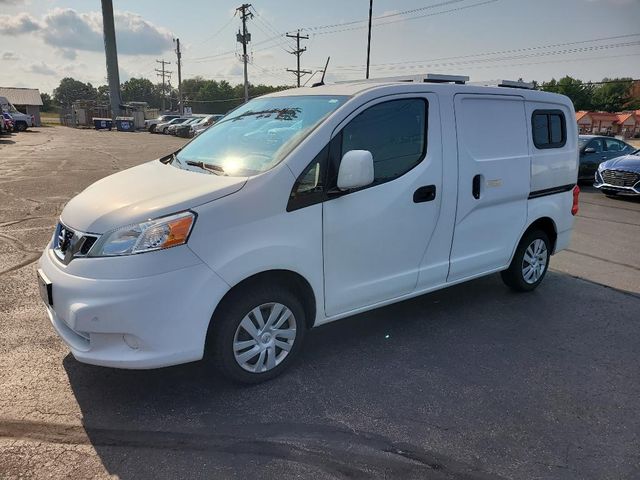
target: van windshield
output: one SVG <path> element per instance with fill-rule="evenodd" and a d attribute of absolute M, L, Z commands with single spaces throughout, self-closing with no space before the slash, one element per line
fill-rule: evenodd
<path fill-rule="evenodd" d="M 260 98 L 251 101 L 228 114 L 183 148 L 176 156 L 177 161 L 171 163 L 176 167 L 190 170 L 234 176 L 251 176 L 265 171 L 276 165 L 322 121 L 346 101 L 348 96 L 319 96 L 296 96 Z"/>

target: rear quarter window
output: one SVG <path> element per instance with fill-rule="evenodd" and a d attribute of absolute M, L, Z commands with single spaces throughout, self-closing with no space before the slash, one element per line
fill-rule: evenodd
<path fill-rule="evenodd" d="M 532 134 L 535 147 L 539 149 L 560 148 L 564 146 L 566 142 L 566 120 L 563 112 L 559 110 L 535 110 L 532 114 Z"/>

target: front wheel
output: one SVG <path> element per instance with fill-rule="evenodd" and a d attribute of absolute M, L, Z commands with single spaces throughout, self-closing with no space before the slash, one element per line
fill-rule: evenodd
<path fill-rule="evenodd" d="M 542 281 L 547 271 L 551 253 L 550 242 L 546 233 L 541 230 L 532 230 L 524 235 L 517 248 L 509 268 L 501 273 L 502 278 L 505 284 L 515 291 L 525 292 L 534 290 Z"/>
<path fill-rule="evenodd" d="M 235 381 L 245 383 L 258 383 L 273 378 L 286 369 L 300 352 L 306 329 L 305 312 L 299 299 L 291 291 L 277 285 L 257 285 L 250 288 L 243 288 L 230 294 L 213 317 L 207 347 L 213 350 L 212 354 L 215 365 L 225 376 Z"/>
<path fill-rule="evenodd" d="M 28 127 L 26 123 L 24 122 L 18 122 L 15 126 L 16 131 L 21 132 L 22 132 L 26 131 Z"/>

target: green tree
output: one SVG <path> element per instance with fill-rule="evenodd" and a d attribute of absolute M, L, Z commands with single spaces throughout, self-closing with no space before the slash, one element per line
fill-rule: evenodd
<path fill-rule="evenodd" d="M 52 105 L 52 100 L 50 95 L 46 93 L 41 93 L 41 98 L 43 103 L 42 110 L 44 112 L 49 112 L 53 110 Z"/>
<path fill-rule="evenodd" d="M 633 100 L 631 96 L 631 88 L 633 82 L 631 78 L 620 78 L 612 79 L 604 78 L 601 84 L 597 85 L 593 92 L 593 105 L 594 109 L 599 111 L 614 112 L 620 111 L 630 107 L 627 105 Z"/>
<path fill-rule="evenodd" d="M 101 103 L 108 104 L 109 102 L 109 86 L 107 85 L 101 85 L 97 87 L 97 101 Z"/>
<path fill-rule="evenodd" d="M 96 100 L 97 96 L 97 89 L 89 83 L 84 83 L 70 77 L 66 77 L 61 80 L 60 84 L 53 92 L 53 99 L 56 104 L 66 106 L 70 105 L 77 100 Z"/>
<path fill-rule="evenodd" d="M 566 76 L 557 81 L 554 79 L 548 82 L 543 82 L 541 85 L 541 90 L 560 94 L 568 96 L 572 101 L 576 111 L 581 110 L 589 110 L 593 108 L 592 100 L 593 88 L 588 84 L 584 84 L 581 80 L 575 79 L 569 76 Z"/>
<path fill-rule="evenodd" d="M 147 102 L 150 107 L 159 108 L 161 101 L 161 91 L 150 80 L 143 78 L 131 78 L 121 85 L 121 97 L 124 102 L 140 101 Z"/>

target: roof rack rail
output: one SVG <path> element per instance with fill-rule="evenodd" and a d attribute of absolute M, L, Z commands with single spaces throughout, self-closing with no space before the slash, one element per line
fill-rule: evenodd
<path fill-rule="evenodd" d="M 334 83 L 344 83 L 367 82 L 375 83 L 394 82 L 432 83 L 447 83 L 464 84 L 470 80 L 468 76 L 455 75 L 437 74 L 425 73 L 427 74 L 421 74 L 402 76 L 383 77 L 366 79 L 338 81 Z"/>
<path fill-rule="evenodd" d="M 498 87 L 516 88 L 523 89 L 534 89 L 535 87 L 533 83 L 526 82 L 522 81 L 504 80 L 499 80 L 497 84 Z"/>

